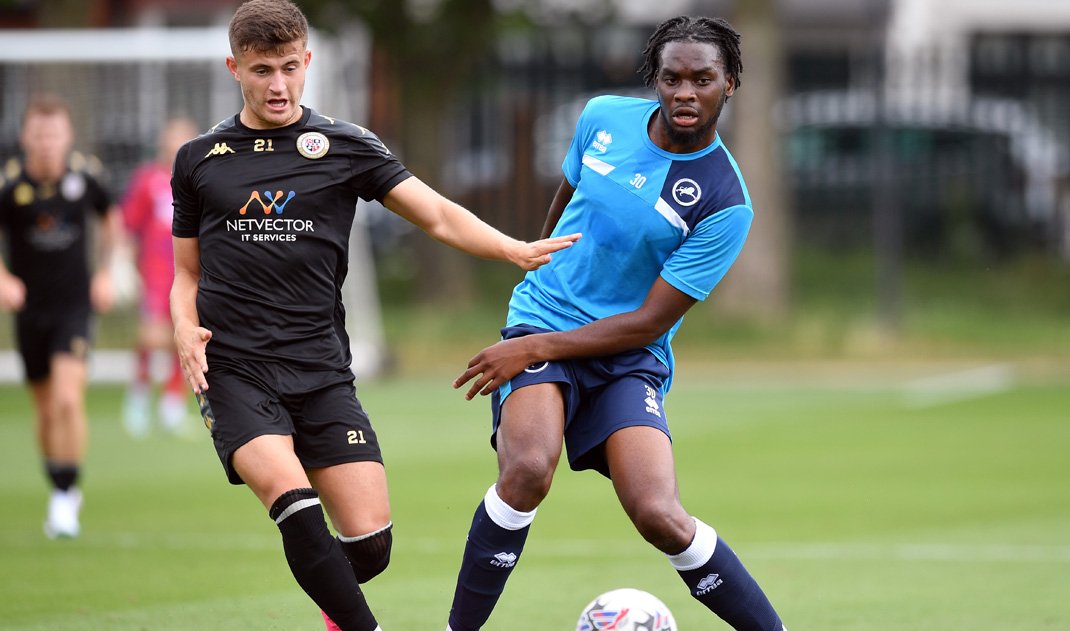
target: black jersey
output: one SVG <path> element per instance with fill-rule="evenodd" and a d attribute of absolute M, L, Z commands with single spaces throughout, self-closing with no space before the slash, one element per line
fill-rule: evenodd
<path fill-rule="evenodd" d="M 345 332 L 341 290 L 348 268 L 349 239 L 358 198 L 381 200 L 392 188 L 411 175 L 373 133 L 359 126 L 324 116 L 306 107 L 300 121 L 285 127 L 261 130 L 244 127 L 237 115 L 183 146 L 176 157 L 172 181 L 174 204 L 173 236 L 199 239 L 200 259 L 197 310 L 201 326 L 213 331 L 209 354 L 288 362 L 308 368 L 336 369 L 349 367 L 349 341 Z"/>
<path fill-rule="evenodd" d="M 45 314 L 58 310 L 89 308 L 88 218 L 92 214 L 104 216 L 111 205 L 111 196 L 102 182 L 103 169 L 98 159 L 73 152 L 69 157 L 67 171 L 59 181 L 53 183 L 37 182 L 27 175 L 21 159 L 11 159 L 5 167 L 0 188 L 0 224 L 8 237 L 10 270 L 24 282 L 27 291 L 24 312 Z"/>

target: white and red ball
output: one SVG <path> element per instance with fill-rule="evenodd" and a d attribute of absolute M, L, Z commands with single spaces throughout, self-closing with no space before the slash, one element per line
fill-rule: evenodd
<path fill-rule="evenodd" d="M 652 594 L 634 588 L 621 588 L 601 594 L 584 608 L 576 625 L 576 631 L 678 631 L 673 615 L 665 604 Z"/>

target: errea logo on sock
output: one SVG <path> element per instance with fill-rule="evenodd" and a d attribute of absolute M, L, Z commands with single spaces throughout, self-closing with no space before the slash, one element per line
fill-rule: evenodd
<path fill-rule="evenodd" d="M 515 553 L 507 552 L 498 552 L 489 563 L 493 566 L 501 568 L 510 568 L 514 566 L 518 557 Z"/>
<path fill-rule="evenodd" d="M 701 596 L 712 591 L 722 584 L 723 580 L 719 578 L 719 574 L 711 573 L 699 581 L 696 587 L 695 596 Z"/>

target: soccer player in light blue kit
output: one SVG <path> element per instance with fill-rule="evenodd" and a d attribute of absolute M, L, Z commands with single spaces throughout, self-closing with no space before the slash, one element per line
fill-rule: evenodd
<path fill-rule="evenodd" d="M 563 165 L 565 178 L 551 204 L 543 235 L 581 233 L 585 237 L 544 267 L 529 273 L 513 292 L 502 341 L 478 353 L 453 386 L 472 382 L 466 397 L 493 394 L 493 444 L 497 451 L 499 474 L 475 512 L 458 577 L 447 630 L 474 631 L 486 623 L 521 552 L 537 507 L 548 493 L 564 442 L 571 469 L 594 469 L 609 477 L 624 509 L 643 538 L 666 554 L 696 599 L 739 631 L 783 631 L 784 625 L 757 583 L 713 528 L 687 513 L 680 502 L 663 397 L 672 379 L 674 363 L 670 342 L 685 312 L 698 301 L 706 299 L 741 251 L 753 217 L 751 200 L 736 163 L 717 134 L 716 123 L 725 102 L 740 85 L 739 34 L 722 19 L 679 17 L 661 23 L 648 41 L 641 73 L 657 100 L 604 96 L 591 100 L 582 113 Z"/>

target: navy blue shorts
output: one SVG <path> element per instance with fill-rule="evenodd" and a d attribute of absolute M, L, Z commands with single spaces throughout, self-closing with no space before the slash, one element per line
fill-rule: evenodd
<path fill-rule="evenodd" d="M 565 408 L 565 446 L 570 467 L 574 470 L 594 469 L 609 478 L 609 471 L 604 452 L 604 443 L 615 431 L 632 426 L 651 426 L 662 431 L 671 439 L 663 405 L 663 387 L 670 370 L 646 349 L 640 349 L 606 357 L 549 362 L 531 366 L 495 391 L 492 395 L 493 432 L 490 443 L 496 447 L 496 434 L 500 421 L 501 405 L 512 391 L 525 386 L 550 382 L 562 384 Z M 502 328 L 503 340 L 547 331 L 528 325 Z"/>
<path fill-rule="evenodd" d="M 352 371 L 348 370 L 315 371 L 298 369 L 283 363 L 246 360 L 208 356 L 209 372 L 205 374 L 209 387 L 204 395 L 198 395 L 202 415 L 211 433 L 217 453 L 231 483 L 243 484 L 232 464 L 233 453 L 242 445 L 261 435 L 292 435 L 296 455 L 305 468 L 319 468 L 350 462 L 373 461 L 383 463 L 380 447 L 369 419 L 356 397 Z"/>
<path fill-rule="evenodd" d="M 35 311 L 27 311 L 19 312 L 16 317 L 16 334 L 18 347 L 23 363 L 27 381 L 36 382 L 46 378 L 50 375 L 51 359 L 56 354 L 69 354 L 78 359 L 86 360 L 89 349 L 89 334 L 91 315 L 88 307 L 70 309 L 62 312 L 42 313 Z"/>

